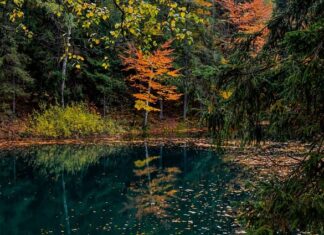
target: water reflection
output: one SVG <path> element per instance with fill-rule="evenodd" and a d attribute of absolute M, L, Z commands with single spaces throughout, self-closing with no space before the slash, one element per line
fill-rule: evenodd
<path fill-rule="evenodd" d="M 60 176 L 64 172 L 68 174 L 74 174 L 82 172 L 86 172 L 89 166 L 93 165 L 98 163 L 99 159 L 105 155 L 117 153 L 119 149 L 113 148 L 105 148 L 102 146 L 47 146 L 40 148 L 36 148 L 30 151 L 33 156 L 34 156 L 29 163 L 41 173 L 47 175 L 52 175 L 56 177 Z"/>
<path fill-rule="evenodd" d="M 49 146 L 0 152 L 0 234 L 100 234 L 108 232 L 112 234 L 168 234 L 172 233 L 181 234 L 231 234 L 235 228 L 234 220 L 229 213 L 232 209 L 232 201 L 240 201 L 240 195 L 234 194 L 227 189 L 229 184 L 236 178 L 237 170 L 223 162 L 221 158 L 211 151 L 206 151 L 191 149 L 185 146 L 176 148 L 169 148 L 162 145 L 157 147 L 150 147 L 146 144 L 141 147 L 76 146 Z"/>
<path fill-rule="evenodd" d="M 163 147 L 160 148 L 160 156 L 149 156 L 149 153 L 147 143 L 145 143 L 145 158 L 142 160 L 138 160 L 134 161 L 135 168 L 134 173 L 138 179 L 137 181 L 132 183 L 131 188 L 130 186 L 132 196 L 130 196 L 130 204 L 128 205 L 133 205 L 137 210 L 136 214 L 136 218 L 141 219 L 145 216 L 149 215 L 153 215 L 157 218 L 162 218 L 169 217 L 170 215 L 167 210 L 170 206 L 170 201 L 174 198 L 177 191 L 175 188 L 175 183 L 177 179 L 177 174 L 181 173 L 181 170 L 177 167 L 170 167 L 162 168 L 163 151 Z M 151 164 L 159 159 L 160 165 L 160 169 Z"/>

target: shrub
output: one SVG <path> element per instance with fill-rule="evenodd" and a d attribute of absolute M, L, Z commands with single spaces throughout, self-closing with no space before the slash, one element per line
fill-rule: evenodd
<path fill-rule="evenodd" d="M 97 134 L 103 134 L 105 133 L 114 134 L 120 131 L 120 129 L 116 123 L 112 120 L 108 119 L 102 119 L 100 115 L 92 108 L 88 108 L 85 104 L 81 103 L 82 104 L 73 104 L 68 106 L 64 108 L 59 106 L 51 106 L 47 109 L 42 108 L 40 112 L 35 111 L 32 115 L 30 119 L 28 131 L 31 134 L 35 136 L 49 137 L 53 138 L 62 137 L 72 137 L 87 136 Z"/>

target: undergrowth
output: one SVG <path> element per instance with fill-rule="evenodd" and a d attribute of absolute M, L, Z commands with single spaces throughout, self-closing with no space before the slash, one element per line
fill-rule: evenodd
<path fill-rule="evenodd" d="M 309 156 L 308 160 L 303 163 L 283 182 L 277 179 L 273 179 L 267 182 L 263 182 L 256 188 L 254 198 L 248 202 L 242 215 L 243 222 L 247 225 L 250 234 L 268 235 L 273 234 L 293 234 L 299 231 L 308 232 L 312 234 L 324 234 L 324 155 L 320 152 Z"/>
<path fill-rule="evenodd" d="M 104 119 L 94 108 L 90 107 L 83 103 L 72 104 L 64 108 L 56 105 L 45 108 L 44 107 L 39 111 L 34 112 L 29 119 L 29 127 L 27 131 L 32 136 L 56 138 L 61 137 L 82 137 L 103 134 L 116 134 L 122 131 L 121 127 L 114 120 L 106 118 Z"/>

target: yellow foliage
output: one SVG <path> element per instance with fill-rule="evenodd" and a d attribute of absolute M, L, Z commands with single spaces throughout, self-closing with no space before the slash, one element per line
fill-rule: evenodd
<path fill-rule="evenodd" d="M 107 70 L 109 68 L 109 64 L 105 62 L 102 64 L 102 67 Z"/>
<path fill-rule="evenodd" d="M 93 110 L 88 108 L 85 104 L 74 104 L 64 108 L 57 106 L 51 106 L 47 109 L 41 112 L 34 112 L 30 119 L 28 131 L 33 135 L 37 136 L 52 137 L 58 137 L 85 136 L 90 135 L 104 133 L 114 133 L 122 131 L 112 120 L 106 120 L 102 119 L 100 115 Z"/>
<path fill-rule="evenodd" d="M 100 43 L 100 39 L 93 39 L 94 43 L 97 45 L 101 44 Z"/>
<path fill-rule="evenodd" d="M 88 12 L 86 15 L 87 18 L 90 18 L 94 16 L 94 14 L 91 10 L 91 12 Z"/>
<path fill-rule="evenodd" d="M 19 7 L 21 7 L 23 5 L 24 1 L 25 0 L 13 0 L 14 4 L 15 4 Z M 5 0 L 4 2 L 6 2 Z"/>
<path fill-rule="evenodd" d="M 231 91 L 220 91 L 219 94 L 222 98 L 226 100 L 230 98 L 232 96 L 233 92 Z"/>
<path fill-rule="evenodd" d="M 206 8 L 212 7 L 212 3 L 204 0 L 194 0 L 195 3 L 199 6 L 204 7 L 208 7 Z"/>
<path fill-rule="evenodd" d="M 138 110 L 143 110 L 151 112 L 151 111 L 155 112 L 154 111 L 156 112 L 161 111 L 159 109 L 152 107 L 146 104 L 146 102 L 142 100 L 136 100 L 135 103 L 135 108 Z"/>
<path fill-rule="evenodd" d="M 138 160 L 134 162 L 134 164 L 137 168 L 141 168 L 145 166 L 151 162 L 159 158 L 159 156 L 151 156 L 153 157 L 149 157 L 147 158 L 142 160 Z"/>
<path fill-rule="evenodd" d="M 15 9 L 10 13 L 9 18 L 9 19 L 11 22 L 15 22 L 17 18 L 18 19 L 22 18 L 24 17 L 24 13 L 20 10 Z"/>
<path fill-rule="evenodd" d="M 169 196 L 174 196 L 177 192 L 178 191 L 174 189 L 172 190 L 171 190 L 165 193 Z"/>
<path fill-rule="evenodd" d="M 228 64 L 228 61 L 223 57 L 222 56 L 220 63 L 223 65 Z"/>

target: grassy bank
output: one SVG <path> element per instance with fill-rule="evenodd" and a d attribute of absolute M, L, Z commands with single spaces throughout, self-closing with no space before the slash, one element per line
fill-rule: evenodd
<path fill-rule="evenodd" d="M 88 138 L 107 138 L 109 137 L 120 138 L 120 136 L 132 138 L 139 138 L 143 136 L 174 137 L 201 136 L 206 136 L 207 132 L 206 128 L 201 127 L 198 120 L 190 120 L 184 121 L 180 118 L 175 118 L 171 117 L 160 120 L 158 116 L 151 115 L 149 126 L 144 132 L 142 126 L 142 121 L 143 117 L 139 113 L 135 114 L 125 112 L 123 113 L 112 113 L 108 116 L 102 117 L 94 107 L 84 104 L 73 104 L 64 108 L 57 106 L 50 106 L 36 111 L 24 118 L 19 118 L 9 119 L 0 123 L 0 139 L 5 140 L 24 140 L 32 138 L 42 140 L 59 140 Z"/>

